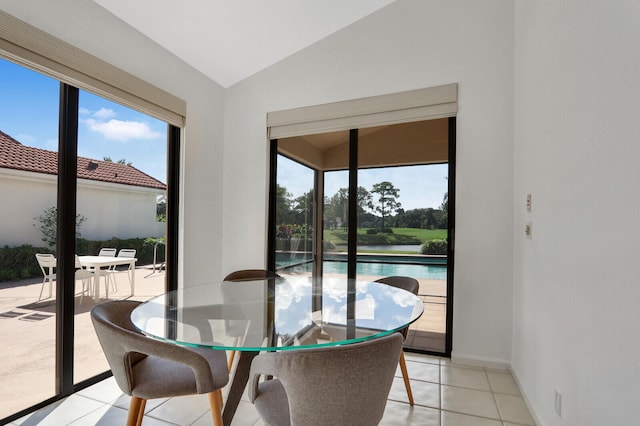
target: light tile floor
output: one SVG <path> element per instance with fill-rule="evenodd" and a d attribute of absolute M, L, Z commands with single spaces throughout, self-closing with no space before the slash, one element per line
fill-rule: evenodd
<path fill-rule="evenodd" d="M 414 407 L 409 406 L 400 370 L 397 370 L 381 425 L 390 426 L 420 425 L 425 426 L 498 426 L 535 425 L 515 381 L 508 371 L 471 367 L 453 364 L 449 359 L 409 353 L 405 353 L 415 401 Z M 23 426 L 36 425 L 123 425 L 126 420 L 129 398 L 120 391 L 114 380 L 110 378 L 10 424 Z M 148 401 L 143 426 L 185 425 L 200 426 L 212 424 L 207 397 L 200 395 Z M 232 424 L 236 426 L 251 426 L 263 424 L 253 406 L 244 395 Z"/>

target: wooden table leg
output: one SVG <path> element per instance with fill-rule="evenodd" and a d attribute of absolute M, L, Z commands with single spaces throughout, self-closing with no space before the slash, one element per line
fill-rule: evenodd
<path fill-rule="evenodd" d="M 248 351 L 239 351 L 238 358 L 238 362 L 233 376 L 231 385 L 223 411 L 223 425 L 231 425 L 232 420 L 245 389 L 249 378 L 249 372 L 253 358 L 258 355 L 258 352 Z"/>

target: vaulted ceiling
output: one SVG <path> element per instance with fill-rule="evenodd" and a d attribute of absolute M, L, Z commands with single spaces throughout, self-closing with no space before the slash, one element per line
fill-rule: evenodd
<path fill-rule="evenodd" d="M 184 2 L 165 0 L 93 0 L 98 4 L 224 87 L 228 87 L 386 6 L 396 0 L 277 0 L 273 1 L 257 0 L 191 0 Z"/>

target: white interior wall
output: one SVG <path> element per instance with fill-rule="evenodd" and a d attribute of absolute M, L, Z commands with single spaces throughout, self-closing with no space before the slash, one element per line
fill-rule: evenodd
<path fill-rule="evenodd" d="M 638 389 L 640 382 L 640 290 L 637 265 L 640 258 L 640 227 L 638 223 L 640 170 L 638 166 L 640 125 L 637 115 L 640 110 L 640 6 L 637 1 L 528 0 L 516 2 L 516 79 L 514 238 L 515 260 L 513 369 L 542 425 L 638 425 L 637 411 Z M 554 389 L 562 393 L 562 417 L 554 411 Z M 525 240 L 523 230 L 526 221 L 533 223 L 532 240 Z M 526 193 L 532 193 L 532 212 L 525 212 Z"/>
<path fill-rule="evenodd" d="M 106 11 L 95 2 L 82 0 L 32 0 L 26 1 L 0 0 L 0 9 L 32 25 L 187 101 L 187 124 L 182 133 L 183 139 L 181 164 L 183 175 L 180 191 L 181 205 L 181 218 L 180 271 L 186 284 L 199 284 L 211 279 L 211 271 L 220 271 L 221 253 L 222 206 L 220 202 L 222 190 L 222 147 L 224 107 L 224 89 Z"/>
<path fill-rule="evenodd" d="M 457 134 L 457 196 L 453 355 L 470 362 L 485 362 L 508 365 L 511 356 L 512 316 L 513 115 L 514 11 L 512 1 L 479 2 L 475 0 L 447 1 L 400 0 L 227 90 L 224 144 L 223 233 L 222 273 L 237 269 L 263 266 L 265 262 L 268 168 L 268 147 L 265 124 L 266 112 L 454 83 L 459 83 L 459 108 Z"/>

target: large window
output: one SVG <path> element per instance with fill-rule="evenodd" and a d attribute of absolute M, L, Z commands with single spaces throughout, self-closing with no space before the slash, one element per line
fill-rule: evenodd
<path fill-rule="evenodd" d="M 177 230 L 177 211 L 172 190 L 176 183 L 175 157 L 179 154 L 179 129 L 152 117 L 4 60 L 0 58 L 0 88 L 3 94 L 0 106 L 0 189 L 3 199 L 0 259 L 0 337 L 6 343 L 1 350 L 0 422 L 7 421 L 108 376 L 108 366 L 91 324 L 89 313 L 93 304 L 115 299 L 145 300 L 167 290 L 169 266 L 165 269 L 165 256 L 176 256 L 170 249 L 177 239 L 167 237 Z M 86 255 L 96 255 L 105 247 L 114 248 L 116 257 L 122 248 L 135 250 L 135 267 L 130 270 L 127 265 L 92 270 L 80 261 Z M 46 254 L 52 259 L 39 265 L 36 254 Z"/>
<path fill-rule="evenodd" d="M 56 161 L 58 153 L 59 82 L 4 60 L 0 59 L 0 91 L 2 98 L 0 105 L 0 190 L 2 202 L 0 236 L 1 245 L 0 286 L 0 347 L 0 401 L 0 419 L 54 396 L 56 392 L 56 327 L 57 313 L 55 304 L 56 290 L 55 280 L 45 279 L 35 256 L 36 252 L 55 255 L 56 229 L 50 222 L 57 212 L 57 186 Z M 44 262 L 44 274 L 55 272 L 55 260 Z M 30 169 L 41 168 L 39 173 Z"/>
<path fill-rule="evenodd" d="M 166 204 L 167 124 L 154 118 L 87 92 L 79 91 L 77 213 L 81 221 L 76 240 L 76 252 L 79 256 L 98 255 L 103 248 L 115 249 L 115 255 L 136 256 L 136 269 L 130 270 L 128 264 L 103 269 L 99 277 L 94 269 L 88 276 L 83 269 L 78 274 L 87 276 L 85 285 L 91 285 L 91 294 L 76 296 L 74 330 L 74 382 L 78 383 L 109 369 L 86 312 L 93 304 L 115 299 L 145 300 L 165 291 L 165 276 L 161 270 L 164 254 L 166 231 L 166 217 L 162 209 Z M 152 270 L 154 249 L 156 257 L 156 271 Z M 81 282 L 76 286 L 81 290 Z"/>
<path fill-rule="evenodd" d="M 310 276 L 341 277 L 372 281 L 388 276 L 408 276 L 420 281 L 419 295 L 425 304 L 425 315 L 411 327 L 404 347 L 419 351 L 448 354 L 447 338 L 451 338 L 448 325 L 451 317 L 449 298 L 452 268 L 451 244 L 452 212 L 449 208 L 448 195 L 453 188 L 450 155 L 455 143 L 455 120 L 447 118 L 287 138 L 271 141 L 278 149 L 276 176 L 276 213 L 278 230 L 296 228 L 299 224 L 293 215 L 281 212 L 292 211 L 293 200 L 301 196 L 297 183 L 302 180 L 300 170 L 314 170 L 319 176 L 311 192 L 321 194 L 323 202 L 317 204 L 314 227 L 321 230 L 310 245 L 314 250 L 311 261 L 300 265 L 277 261 L 274 266 L 281 275 L 305 273 Z M 280 259 L 294 252 L 275 245 Z M 287 167 L 279 166 L 286 161 Z"/>

